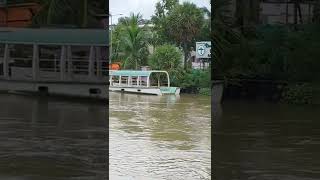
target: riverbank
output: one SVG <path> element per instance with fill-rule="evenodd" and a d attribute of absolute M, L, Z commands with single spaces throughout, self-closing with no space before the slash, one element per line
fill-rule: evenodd
<path fill-rule="evenodd" d="M 231 79 L 224 83 L 225 87 L 223 98 L 227 100 L 237 99 L 259 100 L 271 102 L 279 102 L 291 104 L 309 104 L 320 105 L 320 85 L 316 83 L 300 82 L 275 81 L 267 80 L 261 80 L 239 79 Z"/>

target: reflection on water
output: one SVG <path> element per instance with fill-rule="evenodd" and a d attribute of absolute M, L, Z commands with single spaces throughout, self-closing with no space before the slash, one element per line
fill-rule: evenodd
<path fill-rule="evenodd" d="M 210 100 L 208 97 L 186 96 L 150 96 L 130 94 L 110 93 L 109 127 L 110 127 L 109 133 L 110 149 L 109 153 L 110 171 L 110 179 L 160 179 L 173 179 L 177 180 L 182 179 L 210 179 L 211 167 L 211 133 Z"/>
<path fill-rule="evenodd" d="M 106 163 L 107 145 L 106 137 L 107 115 L 106 107 L 101 104 L 64 101 L 59 100 L 33 97 L 28 97 L 0 94 L 0 179 L 32 180 L 57 179 L 61 180 L 76 179 L 105 179 L 107 174 L 106 169 L 107 161 Z"/>
<path fill-rule="evenodd" d="M 214 162 L 213 173 L 216 180 L 240 180 L 244 179 L 257 180 L 314 180 L 319 179 L 320 175 L 320 127 L 320 123 L 319 119 L 320 115 L 319 107 L 305 106 L 298 106 L 250 102 L 226 102 L 221 106 L 213 106 L 213 117 L 214 127 L 213 132 Z"/>

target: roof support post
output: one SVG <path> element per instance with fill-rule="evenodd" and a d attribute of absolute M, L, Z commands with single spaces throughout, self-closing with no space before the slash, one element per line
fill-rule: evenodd
<path fill-rule="evenodd" d="M 68 68 L 68 72 L 69 78 L 72 73 L 72 53 L 71 46 L 67 46 L 67 54 Z"/>
<path fill-rule="evenodd" d="M 8 79 L 9 75 L 9 71 L 8 64 L 10 56 L 9 44 L 5 44 L 4 54 L 3 63 L 3 75 L 5 79 Z"/>
<path fill-rule="evenodd" d="M 33 54 L 32 65 L 33 79 L 34 81 L 38 80 L 39 70 L 39 45 L 35 44 L 33 44 Z"/>
<path fill-rule="evenodd" d="M 65 68 L 66 52 L 66 46 L 62 45 L 64 46 L 61 46 L 61 50 L 60 65 L 60 80 L 63 80 L 61 81 L 65 80 Z"/>
<path fill-rule="evenodd" d="M 94 73 L 94 59 L 95 53 L 93 45 L 92 47 L 91 45 L 90 50 L 89 60 L 88 73 L 90 78 L 93 77 Z"/>
<path fill-rule="evenodd" d="M 147 87 L 151 86 L 150 85 L 150 74 L 147 78 Z"/>
<path fill-rule="evenodd" d="M 113 86 L 113 76 L 110 76 L 109 81 L 109 83 L 110 81 L 109 86 Z"/>
<path fill-rule="evenodd" d="M 100 60 L 102 60 L 101 55 L 101 48 L 99 47 L 95 47 L 96 51 L 96 56 L 97 70 L 97 76 L 100 77 L 101 75 L 101 65 L 102 61 Z"/>
<path fill-rule="evenodd" d="M 168 83 L 168 87 L 170 87 L 170 78 L 168 73 L 166 72 L 165 72 L 167 76 Z"/>

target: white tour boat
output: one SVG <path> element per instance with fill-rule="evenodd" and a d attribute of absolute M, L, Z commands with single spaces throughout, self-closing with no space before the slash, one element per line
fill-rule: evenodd
<path fill-rule="evenodd" d="M 180 94 L 180 87 L 170 87 L 170 80 L 168 72 L 164 71 L 150 70 L 152 71 L 144 71 L 122 70 L 109 70 L 109 80 L 110 84 L 109 89 L 111 91 L 115 91 L 133 93 L 145 94 L 156 95 L 165 95 L 169 94 L 178 95 Z"/>

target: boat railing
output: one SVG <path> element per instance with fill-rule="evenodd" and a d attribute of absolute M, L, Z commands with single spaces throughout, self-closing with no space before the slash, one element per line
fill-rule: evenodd
<path fill-rule="evenodd" d="M 83 81 L 87 80 L 90 81 L 96 79 L 96 80 L 100 79 L 103 81 L 107 80 L 108 73 L 108 69 L 105 64 L 107 64 L 107 60 L 96 60 L 93 64 L 92 70 L 93 74 L 89 78 L 89 60 L 84 58 L 73 58 L 65 61 L 65 65 L 64 72 L 65 80 L 76 80 Z M 33 72 L 32 68 L 33 66 L 33 57 L 10 57 L 8 68 L 9 73 L 6 79 L 21 80 L 32 80 Z M 61 80 L 61 67 L 59 58 L 39 58 L 38 63 L 38 81 L 45 80 L 52 80 L 57 81 Z M 3 73 L 3 68 L 1 68 L 0 78 L 4 76 Z M 3 57 L 0 61 L 0 65 L 3 64 Z"/>

